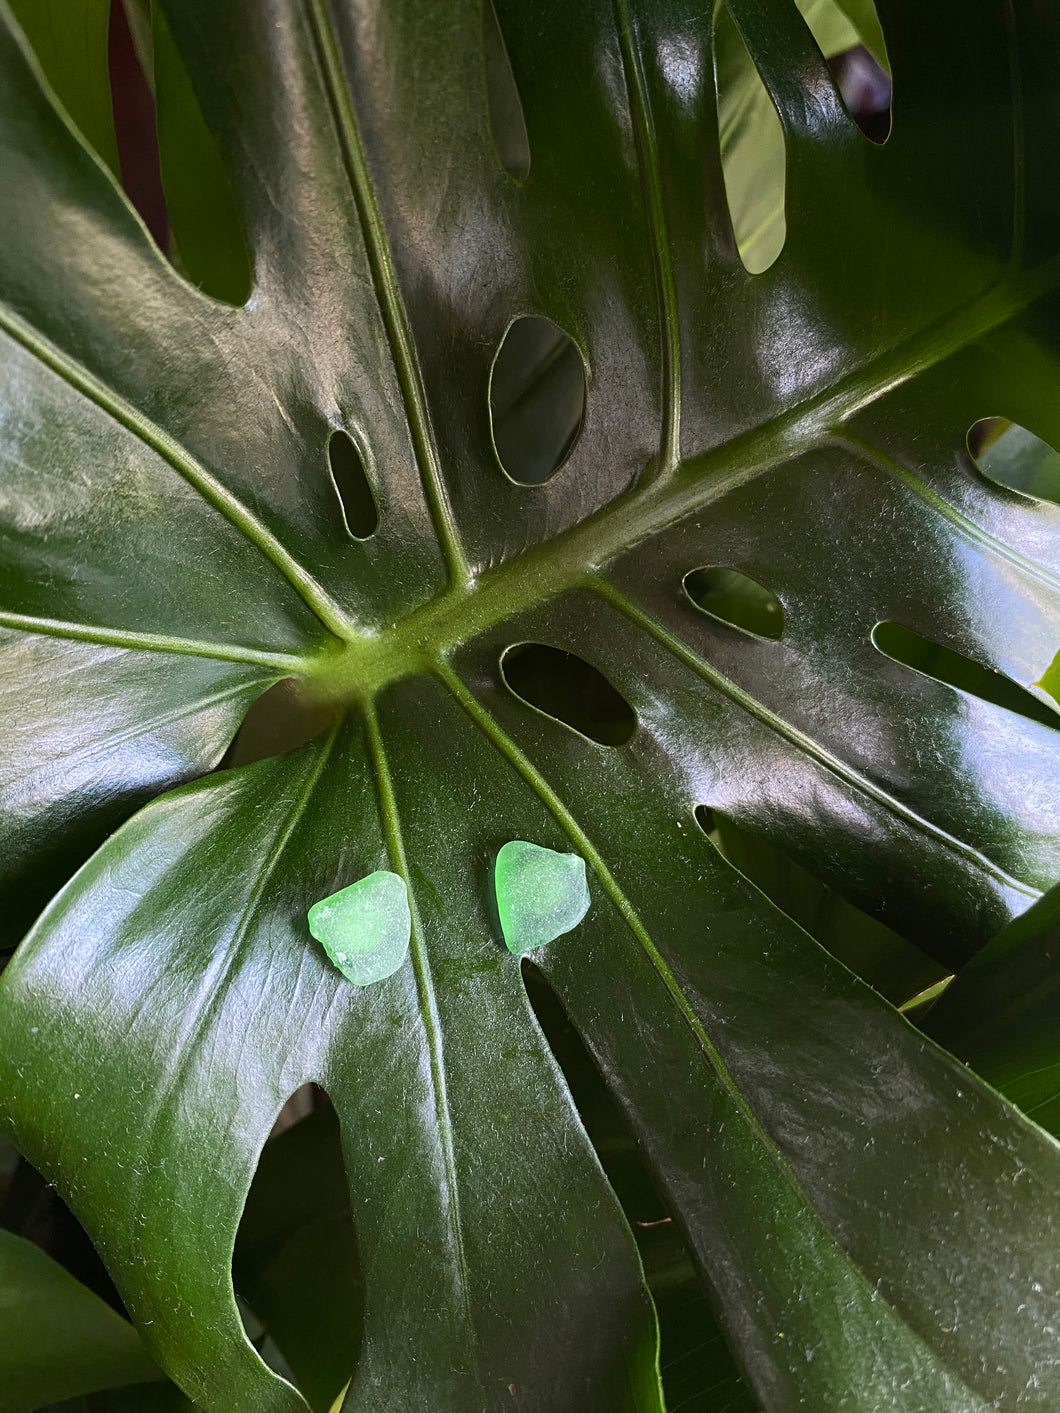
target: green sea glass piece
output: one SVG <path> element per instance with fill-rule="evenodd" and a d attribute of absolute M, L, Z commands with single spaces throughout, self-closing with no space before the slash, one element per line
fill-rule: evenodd
<path fill-rule="evenodd" d="M 550 942 L 574 928 L 584 917 L 590 905 L 585 860 L 578 855 L 558 852 L 520 839 L 505 844 L 499 851 L 495 863 L 494 877 L 498 915 L 505 942 L 510 952 L 519 955 Z"/>
<path fill-rule="evenodd" d="M 400 968 L 408 950 L 411 931 L 411 920 L 406 883 L 393 872 L 382 870 L 371 874 L 314 904 L 308 911 L 309 929 L 340 972 L 353 984 L 363 986 L 385 979 Z"/>

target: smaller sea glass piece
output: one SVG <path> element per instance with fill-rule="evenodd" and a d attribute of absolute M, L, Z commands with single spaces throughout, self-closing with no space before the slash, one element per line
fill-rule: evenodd
<path fill-rule="evenodd" d="M 391 871 L 379 870 L 315 903 L 308 911 L 309 930 L 344 977 L 355 985 L 364 986 L 387 978 L 400 968 L 409 949 L 411 922 L 406 883 Z"/>
<path fill-rule="evenodd" d="M 558 852 L 526 841 L 514 840 L 501 847 L 496 858 L 494 876 L 498 916 L 506 945 L 513 954 L 521 955 L 549 942 L 570 931 L 583 919 L 590 905 L 585 860 L 578 855 Z"/>

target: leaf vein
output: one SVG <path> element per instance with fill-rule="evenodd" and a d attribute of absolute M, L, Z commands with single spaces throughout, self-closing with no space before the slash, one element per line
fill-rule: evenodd
<path fill-rule="evenodd" d="M 327 0 L 307 0 L 307 11 L 326 96 L 330 106 L 347 175 L 358 214 L 375 291 L 400 386 L 425 495 L 452 584 L 468 587 L 472 581 L 439 462 L 426 396 L 382 218 L 369 171 L 355 111 L 345 81 L 341 57 L 331 23 Z"/>
<path fill-rule="evenodd" d="M 299 656 L 151 633 L 143 633 L 131 630 L 115 630 L 60 620 L 43 618 L 0 610 L 0 627 L 27 633 L 138 651 L 150 651 L 215 659 L 265 667 L 269 670 L 291 674 L 306 670 L 307 661 Z"/>
<path fill-rule="evenodd" d="M 785 1154 L 766 1129 L 736 1083 L 705 1028 L 689 1004 L 669 966 L 656 947 L 632 903 L 614 877 L 596 846 L 535 766 L 445 661 L 438 659 L 434 667 L 435 674 L 496 749 L 532 789 L 574 845 L 589 862 L 611 900 L 661 980 L 671 1000 L 691 1032 L 719 1086 L 762 1149 L 768 1160 L 772 1161 L 809 1218 L 828 1241 L 856 1284 L 873 1291 L 869 1299 L 875 1299 L 880 1283 L 865 1270 L 831 1230 Z M 934 1361 L 936 1354 L 895 1305 L 885 1299 L 881 1304 L 912 1341 Z"/>
<path fill-rule="evenodd" d="M 974 848 L 937 826 L 897 799 L 873 781 L 757 700 L 679 640 L 667 627 L 604 578 L 596 577 L 591 587 L 626 617 L 639 626 L 705 681 L 728 697 L 731 701 L 847 784 L 897 816 L 910 827 L 930 837 L 965 858 L 1005 887 L 1033 899 L 1041 896 L 1040 891 L 1010 875 Z"/>
<path fill-rule="evenodd" d="M 964 515 L 907 468 L 877 445 L 862 437 L 845 433 L 835 439 L 837 445 L 843 445 L 869 459 L 894 478 L 900 480 L 937 514 L 948 521 L 964 537 L 1051 589 L 1060 592 L 1060 575 L 1008 545 Z"/>
<path fill-rule="evenodd" d="M 371 759 L 375 775 L 379 810 L 393 866 L 406 882 L 412 921 L 410 951 L 419 1002 L 430 1054 L 430 1070 L 448 1200 L 446 1212 L 459 1277 L 461 1301 L 470 1341 L 470 1353 L 474 1359 L 474 1326 L 470 1294 L 469 1265 L 464 1245 L 459 1176 L 456 1160 L 440 1019 L 423 929 L 405 849 L 398 805 L 377 715 L 372 704 L 363 707 Z"/>
<path fill-rule="evenodd" d="M 0 304 L 0 329 L 44 366 L 150 448 L 271 561 L 330 632 L 343 639 L 349 637 L 353 626 L 346 612 L 298 562 L 258 517 L 172 436 L 8 308 Z"/>

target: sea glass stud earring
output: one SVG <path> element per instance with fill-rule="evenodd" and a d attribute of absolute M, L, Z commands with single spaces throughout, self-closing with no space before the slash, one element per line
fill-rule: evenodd
<path fill-rule="evenodd" d="M 591 901 L 586 879 L 586 863 L 579 855 L 557 852 L 520 839 L 504 845 L 498 852 L 495 863 L 494 878 L 498 916 L 506 945 L 513 954 L 521 955 L 551 941 L 573 929 L 585 916 Z"/>
<path fill-rule="evenodd" d="M 376 871 L 313 905 L 308 912 L 309 929 L 343 976 L 355 985 L 362 986 L 387 978 L 399 969 L 408 950 L 411 931 L 411 919 L 406 885 L 403 879 L 390 871 Z"/>

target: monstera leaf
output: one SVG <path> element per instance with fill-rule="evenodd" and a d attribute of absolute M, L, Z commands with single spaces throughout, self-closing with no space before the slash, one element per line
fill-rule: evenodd
<path fill-rule="evenodd" d="M 757 1401 L 764 1409 L 964 1410 L 1060 1404 L 1060 1154 L 1053 1140 L 921 1033 L 758 891 L 715 847 L 707 813 L 784 852 L 953 970 L 1060 875 L 1059 722 L 1040 683 L 1060 645 L 1060 515 L 978 469 L 965 436 L 982 418 L 1002 416 L 1057 446 L 1057 16 L 996 0 L 879 5 L 895 90 L 891 139 L 875 146 L 849 118 L 811 33 L 788 0 L 729 0 L 729 11 L 781 118 L 786 148 L 786 245 L 768 272 L 747 274 L 732 238 L 718 138 L 709 16 L 685 0 L 538 0 L 485 10 L 474 0 L 163 0 L 153 31 L 171 43 L 245 228 L 253 291 L 238 307 L 196 289 L 195 223 L 159 117 L 181 272 L 158 251 L 8 16 L 0 43 L 2 430 L 3 882 L 12 941 L 77 867 L 20 944 L 3 977 L 0 1070 L 8 1131 L 92 1233 L 151 1355 L 203 1409 L 293 1413 L 307 1405 L 246 1340 L 230 1283 L 233 1240 L 260 1150 L 287 1096 L 310 1079 L 326 1087 L 340 1122 L 365 1300 L 359 1351 L 344 1409 L 660 1409 L 655 1316 L 633 1239 L 496 925 L 491 870 L 500 846 L 518 839 L 585 860 L 589 914 L 532 956 L 631 1124 Z M 406 962 L 384 981 L 350 985 L 307 931 L 309 905 L 380 869 L 407 881 L 413 928 Z M 212 773 L 254 697 L 290 677 L 289 695 L 329 723 L 301 748 Z"/>

